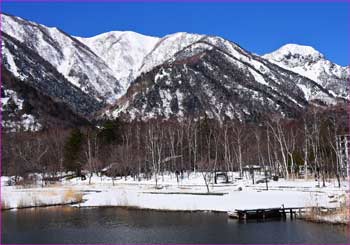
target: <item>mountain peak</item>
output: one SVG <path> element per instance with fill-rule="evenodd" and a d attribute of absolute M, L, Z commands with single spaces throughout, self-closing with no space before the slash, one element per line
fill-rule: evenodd
<path fill-rule="evenodd" d="M 346 67 L 342 67 L 326 59 L 320 52 L 313 48 L 313 47 L 295 44 L 286 44 L 277 50 L 271 53 L 263 55 L 264 58 L 277 65 L 285 69 L 292 71 L 308 78 L 314 81 L 325 88 L 331 91 L 338 96 L 349 98 L 347 82 L 348 72 Z"/>
<path fill-rule="evenodd" d="M 324 55 L 312 47 L 310 46 L 301 45 L 297 44 L 285 44 L 277 50 L 263 56 L 264 58 L 271 59 L 276 61 L 289 60 L 296 60 L 302 62 L 302 63 L 307 62 L 315 62 L 321 59 L 324 59 Z"/>
<path fill-rule="evenodd" d="M 88 37 L 75 37 L 79 39 L 85 39 L 87 40 L 92 39 L 90 40 L 97 39 L 103 39 L 111 37 L 119 38 L 123 36 L 123 37 L 136 38 L 143 38 L 154 39 L 158 39 L 160 38 L 146 35 L 132 31 L 108 31 L 110 32 L 106 32 L 98 34 L 94 36 Z"/>

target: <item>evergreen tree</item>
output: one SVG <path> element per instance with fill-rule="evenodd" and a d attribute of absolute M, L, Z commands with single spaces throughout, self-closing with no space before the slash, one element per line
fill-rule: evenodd
<path fill-rule="evenodd" d="M 114 119 L 116 120 L 109 120 L 104 122 L 100 131 L 99 136 L 104 144 L 113 144 L 111 143 L 119 144 L 122 140 L 122 133 L 123 127 L 122 122 L 118 119 Z"/>
<path fill-rule="evenodd" d="M 64 149 L 64 166 L 67 171 L 76 171 L 77 176 L 81 176 L 81 169 L 82 165 L 80 161 L 80 155 L 82 147 L 83 139 L 83 135 L 79 129 L 73 129 L 65 144 Z"/>

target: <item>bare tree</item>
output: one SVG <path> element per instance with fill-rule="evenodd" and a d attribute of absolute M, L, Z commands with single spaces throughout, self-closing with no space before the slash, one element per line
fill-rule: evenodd
<path fill-rule="evenodd" d="M 277 120 L 274 125 L 268 122 L 268 126 L 270 127 L 271 131 L 273 134 L 276 141 L 277 141 L 280 148 L 280 151 L 282 158 L 284 170 L 284 174 L 287 179 L 289 179 L 288 166 L 285 148 L 285 136 L 283 131 L 282 128 L 280 120 Z"/>
<path fill-rule="evenodd" d="M 241 177 L 243 177 L 243 149 L 246 139 L 247 141 L 248 135 L 245 129 L 245 125 L 239 122 L 238 122 L 233 125 L 232 130 L 234 143 L 236 147 L 234 149 L 237 161 L 238 161 L 240 178 Z"/>
<path fill-rule="evenodd" d="M 162 158 L 163 150 L 163 142 L 162 142 L 164 135 L 164 131 L 157 122 L 154 124 L 152 123 L 148 124 L 147 135 L 147 144 L 149 153 L 151 157 L 151 161 L 153 172 L 155 178 L 156 188 L 158 188 L 158 176 L 160 171 Z"/>

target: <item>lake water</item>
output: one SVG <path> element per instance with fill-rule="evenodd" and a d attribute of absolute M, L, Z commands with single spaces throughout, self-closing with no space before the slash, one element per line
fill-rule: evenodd
<path fill-rule="evenodd" d="M 15 211 L 2 211 L 2 243 L 136 243 L 349 243 L 349 232 L 344 226 L 340 226 L 312 223 L 299 220 L 279 220 L 264 222 L 251 222 L 243 223 L 227 218 L 226 214 L 219 213 L 187 212 L 164 212 L 137 210 L 131 210 L 119 208 L 89 208 L 81 209 L 69 207 L 53 207 L 49 208 L 26 209 Z"/>

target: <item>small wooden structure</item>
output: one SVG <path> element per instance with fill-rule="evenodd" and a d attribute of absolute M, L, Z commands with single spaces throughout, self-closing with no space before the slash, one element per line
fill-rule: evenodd
<path fill-rule="evenodd" d="M 231 218 L 237 218 L 240 220 L 245 220 L 252 219 L 263 220 L 271 218 L 281 218 L 285 219 L 286 218 L 288 213 L 289 213 L 291 219 L 295 218 L 298 212 L 298 214 L 300 214 L 305 211 L 305 207 L 290 207 L 286 208 L 284 207 L 280 207 L 278 208 L 274 208 L 256 209 L 252 209 L 234 210 L 236 211 L 228 216 Z"/>
<path fill-rule="evenodd" d="M 223 177 L 224 179 L 224 183 L 229 183 L 229 179 L 227 173 L 225 172 L 215 172 L 214 178 L 214 182 L 216 185 L 219 177 Z"/>
<path fill-rule="evenodd" d="M 262 168 L 261 166 L 257 165 L 248 165 L 244 166 L 242 170 L 243 170 L 243 174 L 248 175 L 252 175 L 252 174 L 256 175 L 261 174 L 263 169 Z"/>

